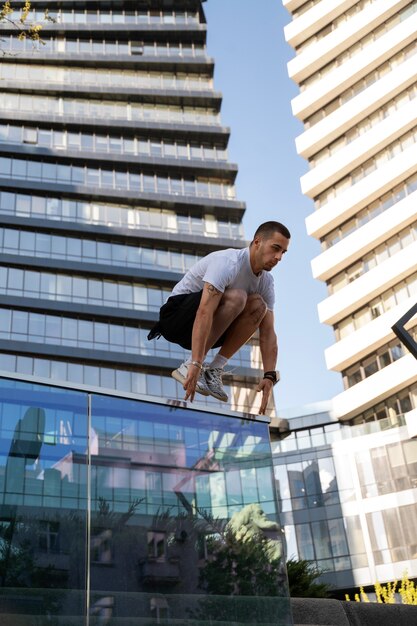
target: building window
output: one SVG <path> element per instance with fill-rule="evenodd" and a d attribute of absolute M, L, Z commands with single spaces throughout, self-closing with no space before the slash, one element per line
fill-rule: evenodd
<path fill-rule="evenodd" d="M 38 133 L 36 128 L 24 128 L 23 131 L 23 143 L 32 144 L 36 144 L 38 141 Z"/>
<path fill-rule="evenodd" d="M 94 529 L 91 541 L 91 559 L 93 563 L 102 564 L 109 564 L 113 563 L 113 544 L 112 529 Z"/>
<path fill-rule="evenodd" d="M 147 545 L 148 559 L 150 560 L 165 561 L 166 557 L 166 533 L 159 531 L 148 531 L 147 536 Z"/>
<path fill-rule="evenodd" d="M 55 553 L 59 552 L 59 522 L 41 521 L 39 525 L 39 551 L 47 553 Z"/>

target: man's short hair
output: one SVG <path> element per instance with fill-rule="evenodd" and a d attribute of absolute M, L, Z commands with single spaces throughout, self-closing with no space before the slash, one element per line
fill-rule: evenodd
<path fill-rule="evenodd" d="M 287 227 L 281 223 L 276 221 L 269 221 L 260 225 L 257 229 L 254 235 L 253 239 L 259 236 L 262 238 L 271 238 L 274 233 L 278 232 L 288 239 L 290 239 L 291 235 Z"/>

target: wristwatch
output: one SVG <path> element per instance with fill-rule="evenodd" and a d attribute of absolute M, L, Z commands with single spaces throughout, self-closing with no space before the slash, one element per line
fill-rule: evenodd
<path fill-rule="evenodd" d="M 272 371 L 268 371 L 264 372 L 263 378 L 271 380 L 275 386 L 279 381 L 280 377 L 279 375 L 279 372 L 274 370 L 270 370 Z"/>

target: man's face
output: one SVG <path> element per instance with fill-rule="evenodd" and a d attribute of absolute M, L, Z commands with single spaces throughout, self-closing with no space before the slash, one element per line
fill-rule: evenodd
<path fill-rule="evenodd" d="M 277 231 L 270 237 L 266 238 L 256 237 L 253 243 L 255 247 L 255 253 L 254 258 L 257 271 L 265 270 L 266 271 L 271 271 L 283 257 L 287 250 L 289 245 L 289 239 Z"/>

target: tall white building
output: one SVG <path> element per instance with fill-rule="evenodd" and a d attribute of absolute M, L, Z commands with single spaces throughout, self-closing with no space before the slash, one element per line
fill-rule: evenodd
<path fill-rule="evenodd" d="M 284 30 L 286 39 L 296 52 L 288 67 L 290 77 L 299 85 L 300 93 L 292 101 L 293 114 L 304 124 L 304 132 L 296 139 L 297 153 L 308 161 L 310 169 L 301 179 L 302 192 L 312 200 L 312 212 L 306 220 L 308 234 L 321 242 L 321 253 L 311 262 L 315 279 L 327 282 L 328 296 L 319 305 L 319 321 L 334 327 L 334 343 L 326 351 L 327 368 L 341 373 L 345 390 L 333 399 L 331 414 L 319 419 L 315 411 L 308 426 L 302 419 L 291 421 L 292 437 L 276 445 L 276 475 L 289 554 L 312 560 L 329 573 L 329 581 L 340 589 L 400 578 L 406 569 L 411 577 L 417 577 L 417 546 L 415 536 L 417 513 L 417 362 L 392 331 L 392 325 L 417 302 L 417 0 L 282 0 L 293 18 Z M 406 325 L 412 337 L 417 337 L 417 316 Z"/>
<path fill-rule="evenodd" d="M 390 328 L 417 300 L 417 2 L 413 0 L 309 0 L 283 0 L 283 4 L 292 14 L 293 20 L 285 29 L 285 37 L 297 54 L 288 65 L 289 75 L 300 86 L 300 93 L 292 101 L 293 113 L 304 123 L 304 131 L 296 140 L 298 153 L 309 161 L 310 171 L 301 178 L 302 192 L 313 200 L 315 211 L 306 219 L 308 234 L 321 241 L 321 254 L 312 261 L 313 277 L 327 283 L 328 296 L 319 306 L 320 321 L 334 328 L 335 343 L 326 350 L 327 368 L 342 373 L 345 390 L 333 400 L 338 419 L 357 423 L 384 418 L 392 419 L 417 407 L 417 362 L 400 343 Z M 417 332 L 417 318 L 409 324 L 414 337 Z"/>

